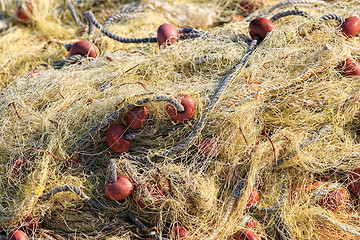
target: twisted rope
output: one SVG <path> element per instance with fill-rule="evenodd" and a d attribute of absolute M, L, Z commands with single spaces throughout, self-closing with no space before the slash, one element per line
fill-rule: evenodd
<path fill-rule="evenodd" d="M 110 179 L 114 182 L 118 181 L 117 180 L 117 178 L 116 163 L 114 159 L 109 159 L 108 162 L 109 160 L 110 170 Z"/>
<path fill-rule="evenodd" d="M 302 16 L 303 17 L 310 18 L 308 13 L 305 12 L 301 10 L 290 10 L 282 12 L 276 14 L 272 17 L 269 20 L 273 22 L 283 17 L 294 15 Z"/>
<path fill-rule="evenodd" d="M 182 39 L 196 38 L 204 36 L 204 35 L 198 32 L 189 32 L 191 33 L 187 33 L 179 35 L 179 39 L 181 39 L 184 40 Z"/>
<path fill-rule="evenodd" d="M 200 120 L 195 127 L 188 137 L 176 146 L 172 147 L 171 149 L 167 151 L 162 153 L 158 153 L 153 156 L 139 157 L 130 155 L 126 155 L 127 159 L 141 162 L 145 162 L 152 161 L 156 162 L 160 159 L 175 154 L 188 147 L 192 141 L 196 138 L 203 128 L 209 114 L 214 108 L 216 104 L 227 87 L 238 74 L 251 55 L 254 51 L 257 45 L 257 43 L 260 37 L 256 35 L 250 44 L 247 52 L 241 60 L 239 64 L 235 67 L 231 73 L 227 75 L 219 85 L 209 104 Z"/>
<path fill-rule="evenodd" d="M 120 37 L 110 32 L 100 25 L 91 11 L 87 11 L 86 14 L 89 20 L 89 33 L 93 31 L 93 26 L 97 27 L 103 34 L 117 41 L 124 43 L 144 43 L 157 42 L 157 37 L 147 38 L 126 38 Z"/>
<path fill-rule="evenodd" d="M 149 230 L 134 214 L 131 210 L 126 211 L 127 215 L 141 231 L 145 232 L 144 236 L 142 237 L 147 237 L 147 239 L 164 240 L 168 240 L 164 238 L 162 238 L 153 230 Z"/>
<path fill-rule="evenodd" d="M 250 38 L 247 36 L 243 34 L 236 34 L 238 35 L 234 35 L 229 38 L 234 42 L 239 42 L 237 41 L 242 40 L 246 42 L 251 42 L 251 38 Z"/>
<path fill-rule="evenodd" d="M 332 127 L 331 125 L 327 125 L 318 132 L 301 144 L 300 143 L 299 149 L 301 150 L 305 148 L 312 143 L 318 140 L 324 134 L 332 129 Z M 274 168 L 279 166 L 283 164 L 284 162 L 289 160 L 296 156 L 298 154 L 294 151 L 292 152 L 286 156 L 278 160 L 276 164 L 272 166 Z"/>
<path fill-rule="evenodd" d="M 67 66 L 75 63 L 81 60 L 84 57 L 80 54 L 76 54 L 74 55 L 73 55 L 69 57 L 65 60 L 63 62 L 63 66 Z"/>
<path fill-rule="evenodd" d="M 233 209 L 234 205 L 236 201 L 236 200 L 234 197 L 230 196 L 230 197 L 227 204 L 226 209 L 223 215 L 222 215 L 220 219 L 221 219 L 220 223 L 216 226 L 220 226 L 216 228 L 215 228 L 213 232 L 209 237 L 208 239 L 215 239 L 215 238 L 218 234 L 218 233 L 222 231 L 226 225 L 225 223 L 229 221 L 228 220 Z"/>
<path fill-rule="evenodd" d="M 119 13 L 111 16 L 107 19 L 105 21 L 102 26 L 102 28 L 106 28 L 109 25 L 115 21 L 122 19 L 133 18 L 134 16 L 129 14 L 123 13 Z M 89 26 L 88 35 L 92 35 L 94 31 L 94 25 L 90 20 L 89 22 Z"/>
<path fill-rule="evenodd" d="M 82 21 L 79 18 L 76 13 L 76 11 L 72 3 L 71 4 L 71 0 L 68 0 L 68 7 L 72 16 L 76 23 L 76 24 L 81 26 L 82 25 L 83 25 Z"/>
<path fill-rule="evenodd" d="M 288 240 L 292 239 L 290 234 L 287 229 L 283 220 L 282 219 L 281 215 L 278 213 L 276 213 L 275 216 L 274 221 L 275 219 L 275 228 L 278 232 L 282 238 L 284 240 Z"/>
<path fill-rule="evenodd" d="M 245 187 L 247 186 L 247 182 L 244 180 L 240 180 L 238 184 L 234 190 L 233 194 L 236 199 L 239 199 L 241 196 Z"/>
<path fill-rule="evenodd" d="M 325 1 L 317 0 L 289 0 L 291 1 L 282 2 L 278 4 L 273 6 L 271 9 L 266 12 L 262 14 L 258 15 L 252 19 L 248 19 L 247 22 L 249 22 L 255 18 L 262 17 L 267 15 L 271 13 L 276 9 L 281 8 L 279 9 L 286 8 L 291 6 L 302 5 L 314 4 L 321 3 L 325 3 Z"/>
<path fill-rule="evenodd" d="M 340 22 L 340 23 L 344 23 L 345 21 L 345 19 L 340 16 L 339 16 L 336 14 L 326 14 L 328 15 L 323 15 L 325 16 L 320 17 L 320 21 L 332 20 L 336 20 Z"/>
<path fill-rule="evenodd" d="M 308 4 L 325 3 L 324 1 L 314 0 L 289 0 L 291 1 L 282 2 L 273 6 L 268 12 L 269 13 L 270 13 L 276 9 L 279 8 L 284 8 L 296 5 Z"/>
<path fill-rule="evenodd" d="M 69 191 L 73 192 L 79 196 L 81 198 L 85 200 L 92 206 L 96 208 L 101 210 L 105 210 L 109 208 L 116 208 L 116 209 L 125 207 L 125 205 L 113 206 L 109 207 L 102 204 L 96 200 L 87 196 L 86 194 L 82 192 L 82 190 L 72 185 L 62 185 L 64 186 L 60 186 L 53 189 L 46 194 L 40 197 L 39 196 L 39 201 L 42 202 L 47 200 L 54 195 L 61 192 Z"/>
<path fill-rule="evenodd" d="M 139 137 L 139 135 L 140 137 L 143 131 L 141 130 L 137 130 L 139 131 L 132 131 L 128 133 L 124 134 L 124 138 L 127 140 L 132 140 Z"/>
<path fill-rule="evenodd" d="M 106 19 L 104 23 L 103 24 L 103 28 L 107 27 L 109 25 L 115 21 L 121 20 L 123 19 L 134 18 L 134 16 L 130 14 L 124 13 L 117 13 L 119 14 L 115 14 Z"/>
<path fill-rule="evenodd" d="M 360 232 L 359 232 L 355 230 L 350 226 L 346 224 L 341 224 L 334 220 L 322 214 L 316 213 L 309 213 L 307 214 L 312 215 L 322 219 L 328 222 L 329 222 L 337 227 L 342 230 L 352 234 L 358 237 L 360 237 Z"/>
<path fill-rule="evenodd" d="M 157 42 L 157 37 L 143 38 L 126 38 L 120 37 L 106 30 L 107 25 L 108 25 L 114 21 L 120 19 L 127 18 L 131 18 L 135 16 L 123 13 L 116 14 L 110 17 L 104 22 L 102 26 L 100 25 L 95 17 L 91 11 L 87 11 L 86 14 L 89 20 L 89 30 L 87 34 L 92 35 L 94 31 L 94 26 L 98 28 L 105 35 L 117 41 L 124 43 L 144 43 Z M 181 33 L 183 32 L 184 34 L 179 35 L 179 39 L 188 39 L 202 37 L 202 36 L 209 37 L 208 35 L 202 32 L 195 30 L 191 28 L 185 28 L 181 30 L 178 31 Z"/>
<path fill-rule="evenodd" d="M 112 121 L 116 120 L 117 119 L 124 113 L 134 108 L 139 106 L 143 106 L 149 103 L 149 102 L 158 101 L 164 101 L 168 102 L 174 106 L 177 110 L 179 112 L 183 112 L 185 107 L 181 105 L 180 102 L 173 98 L 169 96 L 152 96 L 137 101 L 134 103 L 129 104 L 126 106 L 114 112 L 107 117 L 96 126 L 92 129 L 88 133 L 75 143 L 68 149 L 67 153 L 70 154 L 76 150 L 79 146 L 83 146 L 85 144 L 91 139 L 92 139 L 97 132 L 101 130 L 105 127 Z"/>

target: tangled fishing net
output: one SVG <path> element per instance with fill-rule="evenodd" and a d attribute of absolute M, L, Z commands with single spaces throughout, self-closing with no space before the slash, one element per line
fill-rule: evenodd
<path fill-rule="evenodd" d="M 268 0 L 160 1 L 69 1 L 51 0 L 11 1 L 1 0 L 0 63 L 0 134 L 0 224 L 4 237 L 18 230 L 24 231 L 30 238 L 49 239 L 360 239 L 359 194 L 360 155 L 359 151 L 360 71 L 360 42 L 357 33 L 352 36 L 344 33 L 345 24 L 351 16 L 360 16 L 360 2 L 356 0 L 344 1 L 297 0 L 284 2 Z M 162 23 L 172 23 L 179 31 L 179 39 L 172 44 L 167 42 L 159 47 L 157 30 Z M 69 55 L 69 49 L 81 40 L 88 40 L 100 49 L 95 56 Z M 275 28 L 260 37 L 258 32 L 252 37 L 249 33 L 249 23 L 257 17 L 270 19 Z M 122 200 L 113 200 L 106 187 L 120 181 L 129 188 Z M 132 122 L 140 122 L 134 108 L 148 113 L 135 129 L 130 128 Z M 110 129 L 120 127 L 119 140 L 109 141 Z M 180 120 L 173 116 L 190 112 L 194 113 Z M 185 105 L 193 101 L 194 107 Z"/>

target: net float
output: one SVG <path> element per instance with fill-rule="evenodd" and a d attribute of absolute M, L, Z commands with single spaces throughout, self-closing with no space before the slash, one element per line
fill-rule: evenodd
<path fill-rule="evenodd" d="M 252 189 L 252 190 L 249 197 L 247 202 L 246 209 L 250 208 L 251 206 L 255 204 L 259 201 L 260 197 L 259 193 L 257 189 Z"/>
<path fill-rule="evenodd" d="M 147 187 L 146 187 L 150 195 L 151 201 L 149 204 L 144 202 L 144 198 L 141 198 L 136 201 L 138 206 L 143 209 L 144 208 L 148 208 L 153 209 L 159 206 L 162 202 L 165 197 L 163 190 L 160 186 L 156 185 L 148 184 Z"/>
<path fill-rule="evenodd" d="M 240 219 L 238 220 L 241 220 L 240 226 L 248 229 L 252 228 L 250 229 L 255 229 L 257 228 L 257 224 L 255 220 L 250 216 L 249 215 L 245 216 L 242 220 Z"/>
<path fill-rule="evenodd" d="M 29 160 L 24 157 L 20 157 L 19 159 L 15 161 L 12 167 L 11 173 L 15 176 L 19 177 L 20 176 L 21 176 L 23 172 L 30 168 L 30 164 Z"/>
<path fill-rule="evenodd" d="M 271 32 L 276 29 L 276 27 L 273 22 L 265 18 L 256 18 L 252 20 L 249 25 L 249 33 L 252 38 L 253 38 L 257 35 L 264 39 L 269 32 Z"/>
<path fill-rule="evenodd" d="M 340 188 L 329 192 L 325 197 L 319 200 L 319 204 L 324 207 L 330 210 L 335 211 L 339 210 L 344 207 L 349 200 L 349 196 L 348 191 L 344 188 Z"/>
<path fill-rule="evenodd" d="M 263 7 L 264 4 L 262 0 L 241 0 L 239 4 L 240 8 L 240 9 L 246 13 L 251 13 L 260 8 Z"/>
<path fill-rule="evenodd" d="M 145 122 L 148 115 L 148 110 L 147 106 L 143 106 L 139 107 L 136 107 L 130 110 L 127 115 L 126 118 L 126 122 L 129 127 L 130 128 L 134 130 L 137 129 L 141 128 L 144 123 Z"/>
<path fill-rule="evenodd" d="M 360 63 L 357 61 L 353 59 L 347 59 L 347 60 L 343 62 L 343 63 L 339 65 L 340 70 L 341 68 L 342 73 L 346 75 L 347 76 L 360 76 Z"/>
<path fill-rule="evenodd" d="M 355 168 L 357 169 L 353 169 L 349 176 L 349 187 L 352 192 L 357 195 L 360 195 L 360 168 Z"/>
<path fill-rule="evenodd" d="M 357 35 L 357 34 L 360 30 L 360 20 L 358 17 L 354 16 L 348 18 L 340 25 L 341 31 L 346 36 L 350 38 L 351 38 Z"/>
<path fill-rule="evenodd" d="M 187 95 L 179 94 L 178 96 L 181 100 L 181 105 L 184 106 L 184 111 L 182 112 L 178 112 L 176 108 L 173 105 L 169 104 L 167 106 L 166 110 L 168 114 L 173 121 L 180 122 L 184 122 L 189 120 L 193 118 L 195 114 L 196 110 L 196 106 L 195 102 L 191 97 Z"/>
<path fill-rule="evenodd" d="M 171 233 L 170 231 L 172 237 L 174 237 L 174 239 L 185 239 L 189 234 L 188 230 L 182 226 L 175 226 L 171 229 Z"/>
<path fill-rule="evenodd" d="M 33 232 L 42 227 L 42 223 L 43 221 L 38 217 L 34 217 L 32 213 L 30 213 L 25 219 L 24 221 L 26 225 L 25 228 Z"/>
<path fill-rule="evenodd" d="M 178 32 L 177 28 L 173 25 L 169 23 L 164 23 L 158 28 L 157 33 L 157 39 L 159 47 L 163 45 L 163 44 L 168 45 L 170 45 L 177 42 L 178 40 Z"/>
<path fill-rule="evenodd" d="M 85 40 L 80 40 L 82 41 L 77 42 L 71 46 L 70 51 L 70 56 L 72 56 L 78 54 L 89 57 L 96 58 L 99 54 L 99 50 L 94 44 L 90 42 Z"/>
<path fill-rule="evenodd" d="M 134 184 L 132 180 L 129 177 L 125 176 L 119 176 L 117 180 L 118 181 L 113 182 L 112 180 L 106 185 L 105 190 L 105 196 L 112 200 L 121 200 L 131 195 L 134 189 Z"/>
<path fill-rule="evenodd" d="M 131 145 L 131 140 L 126 140 L 123 135 L 127 132 L 127 128 L 124 124 L 120 123 L 114 123 L 112 124 L 111 124 L 106 133 L 106 140 L 107 144 L 114 152 L 118 153 L 122 153 L 128 151 Z"/>
<path fill-rule="evenodd" d="M 32 2 L 27 1 L 22 3 L 17 7 L 15 14 L 17 20 L 23 23 L 30 23 L 33 19 L 33 12 L 34 6 L 32 3 Z"/>
<path fill-rule="evenodd" d="M 195 147 L 199 150 L 198 151 L 205 155 L 216 155 L 219 151 L 218 146 L 218 142 L 216 138 L 209 138 L 203 137 L 200 141 L 198 145 Z"/>
<path fill-rule="evenodd" d="M 239 230 L 233 234 L 233 239 L 236 240 L 259 240 L 259 239 L 256 235 L 256 234 L 249 230 L 245 229 L 241 229 Z"/>
<path fill-rule="evenodd" d="M 8 235 L 7 239 L 10 240 L 28 240 L 28 236 L 21 230 L 13 230 L 15 231 L 11 231 Z"/>

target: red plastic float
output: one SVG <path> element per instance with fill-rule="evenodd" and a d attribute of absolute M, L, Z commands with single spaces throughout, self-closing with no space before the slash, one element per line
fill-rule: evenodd
<path fill-rule="evenodd" d="M 105 196 L 112 200 L 121 200 L 131 195 L 134 189 L 134 184 L 132 180 L 126 176 L 119 176 L 116 182 L 111 181 L 106 185 L 105 190 Z"/>
<path fill-rule="evenodd" d="M 92 43 L 88 41 L 82 40 L 78 42 L 74 43 L 70 49 L 70 56 L 76 55 L 77 54 L 81 54 L 81 55 L 90 57 L 95 58 L 99 55 L 99 49 Z"/>
<path fill-rule="evenodd" d="M 348 191 L 344 188 L 340 188 L 335 190 L 334 190 L 329 193 L 323 198 L 319 200 L 319 204 L 324 207 L 330 210 L 335 211 L 339 210 L 344 207 L 349 200 L 349 195 Z"/>
<path fill-rule="evenodd" d="M 7 239 L 10 240 L 28 240 L 28 237 L 23 231 L 19 230 L 13 230 L 15 231 L 11 231 L 8 235 Z"/>
<path fill-rule="evenodd" d="M 350 173 L 349 180 L 349 187 L 354 194 L 359 195 L 360 195 L 360 168 L 356 168 Z"/>
<path fill-rule="evenodd" d="M 196 106 L 195 102 L 191 97 L 186 95 L 181 94 L 177 96 L 181 99 L 181 105 L 184 106 L 184 111 L 182 112 L 178 112 L 176 108 L 173 105 L 169 104 L 167 106 L 167 112 L 172 120 L 175 121 L 180 122 L 184 122 L 189 120 L 193 118 L 195 114 L 196 110 Z"/>
<path fill-rule="evenodd" d="M 147 106 L 143 106 L 139 107 L 136 107 L 130 110 L 127 115 L 126 118 L 126 122 L 130 129 L 137 129 L 141 128 L 144 123 L 145 122 L 148 115 L 148 110 Z"/>
<path fill-rule="evenodd" d="M 340 64 L 339 68 L 341 69 L 342 73 L 346 75 L 347 76 L 360 76 L 360 63 L 357 61 L 353 59 L 348 59 L 341 64 Z"/>
<path fill-rule="evenodd" d="M 106 133 L 106 141 L 108 145 L 114 152 L 119 153 L 127 152 L 131 145 L 131 141 L 124 138 L 124 134 L 127 132 L 127 128 L 124 124 L 120 123 L 114 123 L 109 127 Z"/>
<path fill-rule="evenodd" d="M 38 217 L 34 217 L 31 212 L 25 219 L 26 220 L 24 220 L 26 224 L 25 228 L 28 230 L 32 231 L 33 232 L 42 227 L 42 223 L 43 221 Z"/>
<path fill-rule="evenodd" d="M 207 155 L 216 155 L 219 151 L 218 146 L 218 142 L 216 138 L 205 138 L 205 137 L 201 139 L 199 143 L 196 147 L 202 154 Z"/>
<path fill-rule="evenodd" d="M 259 240 L 259 239 L 252 231 L 245 229 L 241 229 L 239 230 L 233 234 L 233 239 L 236 240 Z"/>
<path fill-rule="evenodd" d="M 157 33 L 157 37 L 158 45 L 161 46 L 164 44 L 169 45 L 170 45 L 177 42 L 178 40 L 178 33 L 177 28 L 173 25 L 168 23 L 164 23 L 158 28 Z"/>
<path fill-rule="evenodd" d="M 263 40 L 269 32 L 271 32 L 276 29 L 276 27 L 273 22 L 265 18 L 256 18 L 252 20 L 249 25 L 249 33 L 252 38 L 253 38 L 257 35 L 259 35 Z"/>
<path fill-rule="evenodd" d="M 138 206 L 141 208 L 148 208 L 153 209 L 159 206 L 162 202 L 165 196 L 163 190 L 160 186 L 156 185 L 149 184 L 148 186 L 147 184 L 147 189 L 149 192 L 152 199 L 151 198 L 151 203 L 148 204 L 143 201 L 145 200 L 141 199 L 141 198 L 136 201 Z"/>
<path fill-rule="evenodd" d="M 27 1 L 25 2 L 24 2 L 19 5 L 18 6 L 15 13 L 16 17 L 17 20 L 23 23 L 30 23 L 33 19 L 33 10 L 34 6 L 33 6 L 32 2 Z"/>
<path fill-rule="evenodd" d="M 257 228 L 257 224 L 255 220 L 251 217 L 247 216 L 250 218 L 245 222 L 244 227 L 245 225 L 245 229 L 246 228 L 256 229 Z"/>
<path fill-rule="evenodd" d="M 42 227 L 42 223 L 43 221 L 38 217 L 34 217 L 31 212 L 25 219 L 25 221 L 26 227 L 25 225 L 26 230 L 30 230 L 30 231 L 34 232 L 38 229 Z"/>
<path fill-rule="evenodd" d="M 357 35 L 357 34 L 360 30 L 360 19 L 357 17 L 353 16 L 346 19 L 345 22 L 340 25 L 341 28 L 341 32 L 346 35 L 346 36 L 351 38 Z"/>
<path fill-rule="evenodd" d="M 246 209 L 250 208 L 253 205 L 259 201 L 260 197 L 259 193 L 257 189 L 253 189 L 250 194 L 249 198 L 247 202 Z"/>
<path fill-rule="evenodd" d="M 14 176 L 18 177 L 22 175 L 24 171 L 25 171 L 30 168 L 30 161 L 24 157 L 21 157 L 17 160 L 16 160 L 12 167 L 12 171 L 11 172 Z"/>
<path fill-rule="evenodd" d="M 175 239 L 185 239 L 189 234 L 188 230 L 182 226 L 174 226 L 171 230 L 171 234 L 174 238 Z"/>

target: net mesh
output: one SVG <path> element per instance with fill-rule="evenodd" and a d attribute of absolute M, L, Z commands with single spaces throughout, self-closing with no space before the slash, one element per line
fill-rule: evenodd
<path fill-rule="evenodd" d="M 354 189 L 350 176 L 359 165 L 359 76 L 346 76 L 339 65 L 347 59 L 359 60 L 360 50 L 359 36 L 348 38 L 341 34 L 337 20 L 318 21 L 322 15 L 333 13 L 346 18 L 359 15 L 359 1 L 291 1 L 275 9 L 279 1 L 150 1 L 71 1 L 84 25 L 76 25 L 67 7 L 68 1 L 32 1 L 31 20 L 28 24 L 16 21 L 17 5 L 24 2 L 4 1 L 6 28 L 1 31 L 0 112 L 0 191 L 0 225 L 5 234 L 15 229 L 25 229 L 30 224 L 24 219 L 31 214 L 43 220 L 42 227 L 26 233 L 37 238 L 60 239 L 64 238 L 81 239 L 93 238 L 130 239 L 147 238 L 144 229 L 137 229 L 127 214 L 128 209 L 149 229 L 153 227 L 161 239 L 178 239 L 171 233 L 174 226 L 181 225 L 189 231 L 188 239 L 236 239 L 238 230 L 249 229 L 262 239 L 358 239 L 360 230 L 358 193 Z M 70 152 L 70 148 L 115 111 L 147 97 L 168 96 L 176 99 L 179 93 L 190 96 L 196 103 L 196 115 L 187 122 L 172 122 L 167 112 L 168 102 L 155 101 L 147 104 L 149 116 L 128 151 L 123 154 L 113 153 L 106 142 L 106 128 L 115 122 L 125 123 L 129 109 L 91 136 L 90 140 Z M 181 40 L 171 46 L 159 47 L 157 43 L 123 44 L 104 36 L 97 28 L 91 36 L 87 35 L 86 10 L 92 10 L 100 23 L 116 12 L 127 12 L 135 17 L 114 22 L 106 28 L 111 32 L 124 37 L 155 37 L 158 26 L 165 22 L 173 22 L 178 28 L 189 27 L 206 32 L 201 37 Z M 276 13 L 291 9 L 302 9 L 312 17 L 288 16 L 275 21 L 276 30 L 270 33 L 260 43 L 217 100 L 213 110 L 207 108 L 225 77 L 231 73 L 248 51 L 249 40 L 238 36 L 248 35 L 249 21 L 259 15 L 268 19 Z M 104 195 L 105 186 L 110 180 L 109 158 L 115 159 L 117 176 L 126 175 L 135 183 L 134 192 L 124 200 L 114 202 Z M 95 59 L 83 58 L 79 62 L 62 67 L 53 67 L 68 56 L 66 45 L 89 37 L 100 48 L 100 56 Z M 205 123 L 190 144 L 175 154 L 152 161 L 142 162 L 131 160 L 131 156 L 143 157 L 160 155 L 185 140 L 194 130 L 205 114 Z M 83 197 L 73 191 L 59 192 L 43 202 L 40 197 L 61 185 L 73 185 L 87 195 Z M 101 210 L 90 204 L 89 198 L 98 203 Z M 241 14 L 244 19 L 234 18 L 232 14 Z"/>

